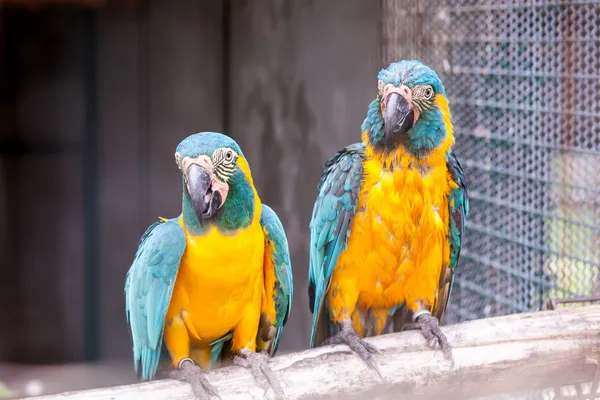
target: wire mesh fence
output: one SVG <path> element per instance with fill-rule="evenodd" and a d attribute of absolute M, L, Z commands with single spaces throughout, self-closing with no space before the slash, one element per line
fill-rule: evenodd
<path fill-rule="evenodd" d="M 471 204 L 466 237 L 445 323 L 541 309 L 550 298 L 565 298 L 600 295 L 600 1 L 499 0 L 383 0 L 383 56 L 385 64 L 400 59 L 417 58 L 436 70 L 442 79 L 449 97 L 456 140 L 454 148 L 467 174 Z"/>

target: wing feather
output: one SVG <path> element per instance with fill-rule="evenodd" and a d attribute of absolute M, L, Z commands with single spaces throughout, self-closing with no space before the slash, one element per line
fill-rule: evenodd
<path fill-rule="evenodd" d="M 360 190 L 362 185 L 363 169 L 362 162 L 365 156 L 365 148 L 363 143 L 357 143 L 347 147 L 325 163 L 325 168 L 318 189 L 318 195 L 313 210 L 312 218 L 310 224 L 310 254 L 309 277 L 309 304 L 313 317 L 310 345 L 311 348 L 318 344 L 332 332 L 328 319 L 324 317 L 323 300 L 328 287 L 339 256 L 347 245 L 354 216 L 356 212 Z"/>
<path fill-rule="evenodd" d="M 274 355 L 278 347 L 283 328 L 286 323 L 291 309 L 293 294 L 293 277 L 288 243 L 282 223 L 275 212 L 268 205 L 262 204 L 261 225 L 265 234 L 265 276 L 272 277 L 273 285 L 266 285 L 265 295 L 274 302 L 275 314 L 275 322 L 262 317 L 259 332 L 265 332 L 262 338 L 270 355 Z"/>
<path fill-rule="evenodd" d="M 454 153 L 450 152 L 447 159 L 447 166 L 451 179 L 458 186 L 450 191 L 448 202 L 449 206 L 449 227 L 448 238 L 450 246 L 450 262 L 448 266 L 442 268 L 439 284 L 438 299 L 433 310 L 433 315 L 437 317 L 441 324 L 451 292 L 454 280 L 454 272 L 458 263 L 465 230 L 466 219 L 469 211 L 469 202 L 467 188 L 467 184 L 463 169 Z"/>
<path fill-rule="evenodd" d="M 149 227 L 142 237 L 133 262 L 127 274 L 125 288 L 126 314 L 132 337 L 135 370 L 139 373 L 142 380 L 151 380 L 155 375 L 159 364 L 163 338 L 164 322 L 171 298 L 181 258 L 185 250 L 186 244 L 185 232 L 175 220 L 157 221 Z"/>

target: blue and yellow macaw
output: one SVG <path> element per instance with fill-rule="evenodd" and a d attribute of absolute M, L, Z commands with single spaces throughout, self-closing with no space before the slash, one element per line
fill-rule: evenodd
<path fill-rule="evenodd" d="M 144 234 L 126 279 L 125 291 L 127 320 L 132 334 L 134 365 L 142 380 L 152 379 L 157 372 L 163 340 L 173 364 L 192 386 L 198 398 L 217 394 L 202 372 L 220 364 L 226 354 L 237 354 L 234 363 L 251 369 L 261 384 L 266 378 L 278 395 L 283 395 L 281 386 L 267 364 L 267 357 L 275 353 L 291 308 L 293 288 L 289 249 L 283 226 L 275 212 L 261 201 L 254 186 L 249 166 L 236 141 L 220 133 L 204 132 L 189 136 L 178 145 L 175 155 L 176 162 L 182 174 L 183 198 L 181 216 L 171 219 L 161 219 L 150 226 Z"/>
<path fill-rule="evenodd" d="M 439 325 L 448 302 L 464 232 L 469 206 L 464 172 L 451 149 L 454 142 L 450 113 L 444 87 L 435 72 L 418 61 L 399 61 L 378 73 L 378 96 L 369 104 L 367 116 L 362 125 L 362 142 L 350 145 L 326 162 L 313 211 L 310 229 L 309 297 L 313 318 L 310 347 L 325 343 L 345 343 L 374 368 L 373 353 L 379 351 L 361 338 L 379 335 L 391 327 L 396 331 L 406 328 L 420 328 L 428 343 L 441 345 L 445 355 L 451 357 L 451 348 Z"/>

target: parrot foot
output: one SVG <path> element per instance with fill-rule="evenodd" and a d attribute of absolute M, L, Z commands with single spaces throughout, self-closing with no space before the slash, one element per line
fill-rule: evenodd
<path fill-rule="evenodd" d="M 267 352 L 263 351 L 258 353 L 246 348 L 239 350 L 239 355 L 235 356 L 233 362 L 238 366 L 245 368 L 250 369 L 255 378 L 261 387 L 265 389 L 265 396 L 269 385 L 270 385 L 278 399 L 285 399 L 284 392 L 279 380 L 274 375 L 272 370 L 268 364 L 269 357 Z"/>
<path fill-rule="evenodd" d="M 184 358 L 179 363 L 178 369 L 180 377 L 191 385 L 194 395 L 199 399 L 203 400 L 208 399 L 212 396 L 216 397 L 220 399 L 220 397 L 212 384 L 208 380 L 204 371 L 192 360 L 188 358 Z"/>
<path fill-rule="evenodd" d="M 446 359 L 453 361 L 452 348 L 443 332 L 441 331 L 438 318 L 433 316 L 428 312 L 419 315 L 415 318 L 415 322 L 404 325 L 403 330 L 411 330 L 420 329 L 427 342 L 428 345 L 435 348 L 439 344 Z"/>
<path fill-rule="evenodd" d="M 352 328 L 351 321 L 343 321 L 340 325 L 340 331 L 335 335 L 323 341 L 322 345 L 345 344 L 352 350 L 360 356 L 364 362 L 376 372 L 382 380 L 384 379 L 373 357 L 373 353 L 382 354 L 382 351 L 375 346 L 367 342 L 359 337 L 356 331 Z"/>

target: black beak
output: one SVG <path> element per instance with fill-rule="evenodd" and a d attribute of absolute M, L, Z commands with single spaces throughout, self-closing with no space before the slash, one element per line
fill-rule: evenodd
<path fill-rule="evenodd" d="M 414 113 L 403 96 L 397 93 L 392 93 L 388 96 L 383 118 L 384 116 L 384 122 L 385 136 L 391 138 L 394 133 L 406 133 L 411 129 L 414 123 Z"/>
<path fill-rule="evenodd" d="M 187 170 L 187 189 L 192 201 L 196 216 L 200 222 L 203 218 L 207 219 L 213 216 L 220 206 L 222 201 L 220 193 L 212 191 L 211 182 L 212 175 L 206 168 L 193 163 Z"/>

